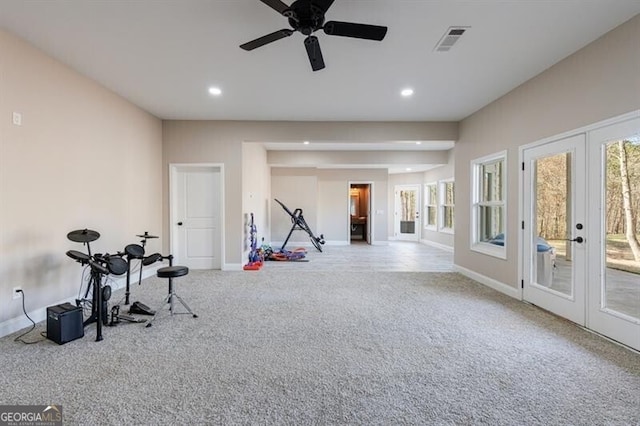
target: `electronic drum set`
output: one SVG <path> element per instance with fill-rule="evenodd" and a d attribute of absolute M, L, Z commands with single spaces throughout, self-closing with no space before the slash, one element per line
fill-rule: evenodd
<path fill-rule="evenodd" d="M 75 250 L 66 251 L 66 255 L 83 266 L 90 268 L 90 278 L 83 298 L 76 299 L 76 305 L 83 307 L 91 305 L 91 314 L 83 323 L 83 327 L 96 322 L 96 341 L 102 341 L 102 325 L 114 326 L 123 321 L 138 323 L 146 322 L 146 319 L 139 319 L 127 314 L 120 312 L 120 304 L 115 304 L 111 310 L 111 318 L 109 322 L 108 303 L 112 291 L 107 279 L 109 275 L 121 276 L 126 273 L 126 283 L 124 304 L 129 306 L 130 292 L 130 282 L 133 268 L 132 264 L 137 260 L 139 269 L 138 284 L 142 283 L 142 268 L 156 262 L 169 259 L 171 262 L 172 256 L 164 256 L 159 253 L 154 253 L 145 257 L 145 247 L 148 239 L 159 238 L 146 232 L 136 236 L 142 238 L 139 244 L 128 244 L 123 251 L 112 254 L 91 253 L 90 243 L 95 241 L 101 236 L 97 231 L 86 229 L 69 232 L 66 237 L 71 241 L 86 245 L 87 253 Z M 134 302 L 129 309 L 129 314 L 153 315 L 156 313 L 141 302 Z"/>

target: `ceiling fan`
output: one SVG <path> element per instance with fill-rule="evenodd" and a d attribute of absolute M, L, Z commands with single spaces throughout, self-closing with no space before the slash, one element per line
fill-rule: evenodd
<path fill-rule="evenodd" d="M 287 18 L 292 29 L 282 29 L 240 45 L 242 49 L 249 51 L 289 36 L 297 31 L 307 36 L 304 43 L 313 72 L 325 68 L 325 64 L 317 37 L 312 34 L 321 29 L 328 35 L 356 38 L 379 41 L 383 40 L 387 31 L 387 27 L 374 25 L 337 21 L 329 21 L 325 23 L 325 14 L 335 0 L 296 0 L 289 6 L 279 0 L 260 0 L 265 4 Z"/>

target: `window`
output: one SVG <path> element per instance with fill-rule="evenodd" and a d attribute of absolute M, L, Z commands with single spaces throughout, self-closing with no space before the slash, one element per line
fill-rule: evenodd
<path fill-rule="evenodd" d="M 440 217 L 439 230 L 443 232 L 453 233 L 454 225 L 454 203 L 455 205 L 454 182 L 451 178 L 440 182 L 439 186 L 440 202 L 440 212 L 439 219 Z"/>
<path fill-rule="evenodd" d="M 472 228 L 471 249 L 479 252 L 506 259 L 506 151 L 472 161 L 473 196 L 472 201 Z"/>
<path fill-rule="evenodd" d="M 431 229 L 435 230 L 437 225 L 437 188 L 436 183 L 425 184 L 425 210 L 426 214 L 425 229 Z"/>

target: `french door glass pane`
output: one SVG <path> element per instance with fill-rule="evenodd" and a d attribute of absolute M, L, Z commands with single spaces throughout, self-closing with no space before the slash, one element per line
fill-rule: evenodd
<path fill-rule="evenodd" d="M 640 219 L 640 140 L 618 140 L 606 144 L 605 159 L 605 168 L 606 172 L 604 185 L 605 193 L 604 226 L 602 238 L 605 248 L 605 271 L 601 285 L 602 294 L 601 307 L 635 318 L 640 318 L 640 257 L 634 257 L 634 247 L 640 239 L 639 225 Z"/>
<path fill-rule="evenodd" d="M 572 244 L 567 239 L 571 238 L 571 153 L 562 153 L 536 159 L 535 164 L 535 195 L 536 235 L 532 252 L 532 263 L 537 283 L 544 286 L 569 296 L 573 295 L 573 281 Z"/>
<path fill-rule="evenodd" d="M 416 232 L 415 226 L 416 210 L 417 194 L 415 190 L 400 190 L 401 215 L 400 228 L 400 233 L 405 234 L 415 234 Z"/>

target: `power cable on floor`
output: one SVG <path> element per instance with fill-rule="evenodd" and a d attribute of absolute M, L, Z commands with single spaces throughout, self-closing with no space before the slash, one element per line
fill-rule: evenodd
<path fill-rule="evenodd" d="M 46 339 L 42 339 L 30 342 L 23 340 L 23 337 L 32 332 L 36 328 L 36 324 L 28 314 L 25 307 L 25 294 L 22 289 L 18 289 L 17 292 L 22 294 L 22 308 L 25 315 L 31 322 L 32 324 L 31 328 L 26 332 L 16 337 L 14 341 L 18 342 L 18 341 L 24 344 L 33 344 L 41 342 Z M 46 338 L 46 334 L 43 332 L 41 332 L 41 335 Z"/>

